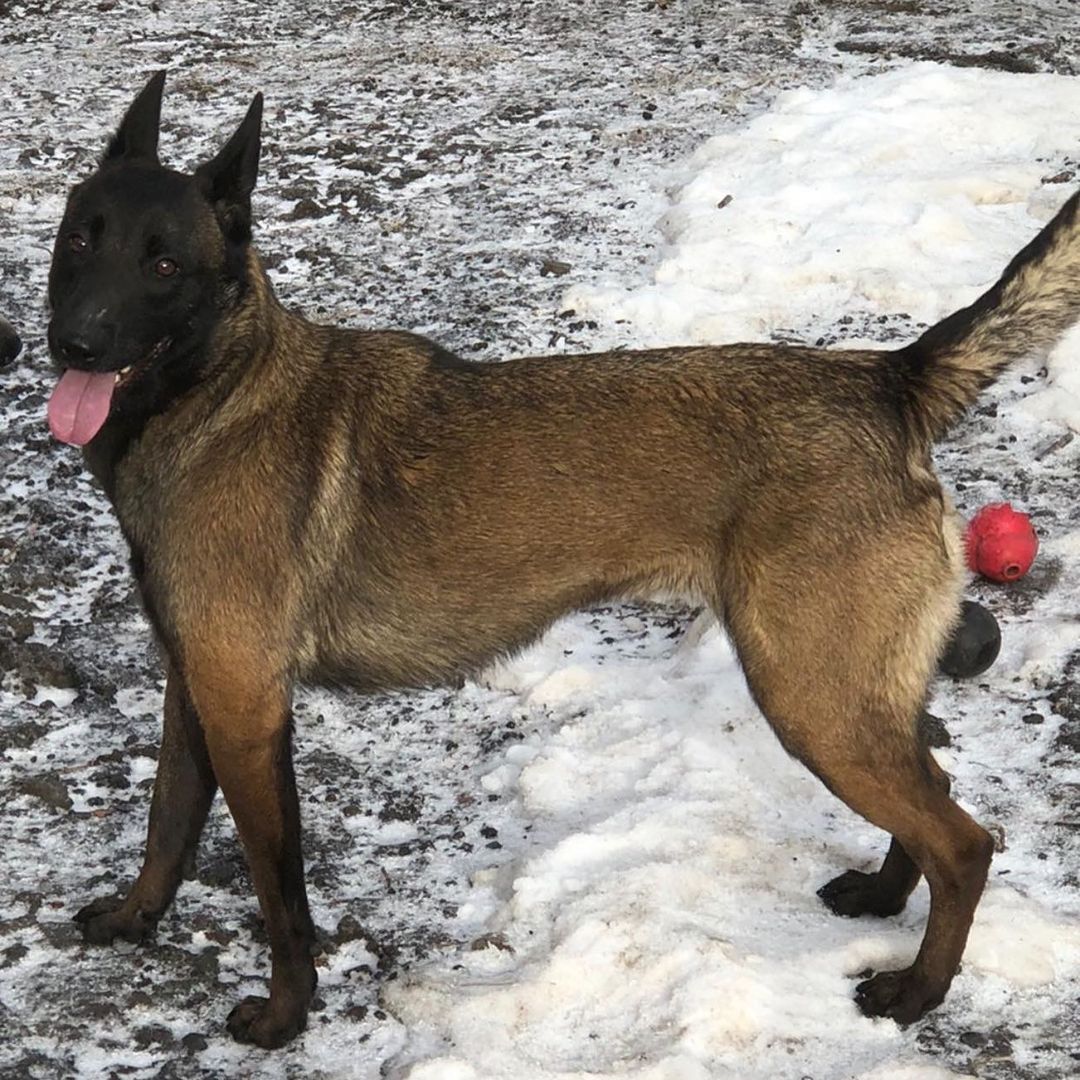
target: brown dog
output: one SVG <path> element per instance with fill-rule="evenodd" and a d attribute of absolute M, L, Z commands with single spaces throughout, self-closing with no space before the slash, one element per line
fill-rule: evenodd
<path fill-rule="evenodd" d="M 270 997 L 242 1001 L 227 1021 L 233 1036 L 272 1048 L 303 1029 L 315 981 L 290 744 L 290 697 L 296 681 L 402 688 L 455 679 L 527 644 L 567 611 L 663 588 L 703 597 L 730 632 L 756 700 L 785 747 L 850 806 L 894 837 L 878 873 L 845 873 L 821 891 L 838 913 L 897 913 L 923 873 L 931 888 L 929 927 L 910 968 L 876 974 L 856 990 L 863 1011 L 909 1023 L 942 1000 L 957 969 L 991 858 L 991 837 L 950 799 L 948 780 L 919 739 L 915 725 L 935 661 L 957 614 L 961 569 L 957 530 L 931 466 L 930 447 L 1010 360 L 1055 341 L 1080 308 L 1080 226 L 1075 195 L 984 296 L 899 351 L 836 351 L 757 344 L 472 364 L 410 333 L 338 330 L 309 323 L 279 306 L 250 242 L 250 201 L 259 159 L 260 96 L 220 154 L 189 177 L 157 163 L 162 74 L 135 99 L 96 172 L 71 191 L 50 275 L 50 346 L 63 374 L 50 403 L 50 425 L 60 439 L 85 446 L 86 460 L 112 501 L 131 550 L 133 572 L 168 663 L 164 732 L 143 869 L 125 900 L 99 900 L 77 914 L 89 942 L 144 938 L 170 902 L 220 784 L 244 844 L 273 949 Z"/>

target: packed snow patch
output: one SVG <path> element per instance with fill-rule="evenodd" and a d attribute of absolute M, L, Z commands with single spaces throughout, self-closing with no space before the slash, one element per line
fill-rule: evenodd
<path fill-rule="evenodd" d="M 1080 975 L 1080 923 L 1057 918 L 1037 904 L 1008 888 L 990 888 L 981 901 L 965 955 L 965 963 L 984 973 L 998 976 L 1018 986 L 1031 987 L 1053 983 L 1056 979 Z"/>
<path fill-rule="evenodd" d="M 1034 394 L 1024 402 L 1023 408 L 1038 420 L 1057 421 L 1066 425 L 1074 432 L 1080 432 L 1080 324 L 1073 329 L 1051 353 L 1047 359 L 1047 387 L 1042 391 Z"/>
<path fill-rule="evenodd" d="M 616 282 L 570 289 L 565 304 L 583 316 L 630 322 L 628 333 L 639 344 L 710 344 L 821 332 L 838 312 L 856 317 L 903 313 L 915 322 L 930 323 L 972 300 L 1073 191 L 1073 183 L 1040 184 L 1061 162 L 1077 152 L 1076 125 L 1062 118 L 1080 116 L 1080 81 L 1053 75 L 1028 76 L 919 64 L 867 78 L 847 77 L 828 90 L 797 89 L 780 95 L 768 111 L 743 127 L 712 138 L 688 161 L 660 227 L 667 245 L 651 284 L 628 290 Z M 1075 371 L 1078 352 L 1074 347 L 1067 362 Z"/>

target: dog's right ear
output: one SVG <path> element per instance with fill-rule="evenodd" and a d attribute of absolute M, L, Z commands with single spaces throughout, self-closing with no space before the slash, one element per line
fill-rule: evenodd
<path fill-rule="evenodd" d="M 254 97 L 242 123 L 218 154 L 211 160 L 196 169 L 195 176 L 214 208 L 226 237 L 237 242 L 246 242 L 251 236 L 251 196 L 256 184 L 261 145 L 261 125 L 264 97 L 259 93 Z"/>
<path fill-rule="evenodd" d="M 157 152 L 162 95 L 166 72 L 162 70 L 156 73 L 138 95 L 128 109 L 116 133 L 108 145 L 102 161 L 124 158 L 147 160 L 154 163 L 158 161 Z"/>

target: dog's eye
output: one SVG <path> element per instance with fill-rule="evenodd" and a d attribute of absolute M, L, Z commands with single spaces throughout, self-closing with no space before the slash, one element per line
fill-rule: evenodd
<path fill-rule="evenodd" d="M 70 232 L 67 237 L 67 243 L 70 250 L 77 253 L 81 253 L 87 250 L 88 246 L 88 242 L 84 236 L 78 232 Z"/>
<path fill-rule="evenodd" d="M 166 257 L 158 258 L 154 265 L 154 271 L 159 277 L 166 278 L 173 276 L 179 269 L 178 265 L 173 259 Z"/>

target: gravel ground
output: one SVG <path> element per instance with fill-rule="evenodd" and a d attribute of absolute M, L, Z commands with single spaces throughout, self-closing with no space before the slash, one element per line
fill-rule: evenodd
<path fill-rule="evenodd" d="M 610 274 L 629 286 L 648 277 L 671 168 L 706 138 L 761 109 L 779 90 L 920 58 L 1013 71 L 1077 72 L 1080 34 L 1072 3 L 793 2 L 539 3 L 531 0 L 283 3 L 104 0 L 0 5 L 5 98 L 0 108 L 0 311 L 22 334 L 25 351 L 0 377 L 0 671 L 0 843 L 6 872 L 0 892 L 0 1076 L 322 1076 L 297 1055 L 218 1058 L 224 1012 L 264 970 L 265 948 L 241 855 L 222 807 L 212 817 L 196 873 L 148 950 L 84 951 L 69 916 L 91 896 L 123 887 L 135 870 L 156 754 L 161 676 L 110 513 L 73 452 L 49 439 L 42 412 L 51 383 L 44 346 L 47 258 L 67 185 L 90 169 L 109 131 L 148 72 L 167 66 L 163 157 L 189 168 L 233 128 L 255 89 L 268 95 L 257 235 L 282 297 L 320 320 L 413 328 L 472 358 L 601 347 L 619 339 L 618 328 L 592 326 L 561 310 L 566 286 Z M 379 1006 L 379 983 L 451 942 L 448 925 L 473 874 L 509 863 L 530 827 L 477 782 L 502 747 L 544 723 L 543 714 L 476 687 L 363 701 L 312 693 L 300 699 L 298 756 L 313 907 L 324 936 L 321 1007 L 311 1021 L 344 1047 L 361 1045 L 373 1071 L 402 1045 L 401 1026 Z M 938 1013 L 919 1030 L 929 1060 L 991 1078 L 1066 1078 L 1080 1070 L 1076 1004 L 1067 1002 L 1016 1056 L 1017 1031 L 958 1032 Z M 1060 777 L 1060 822 L 1043 837 L 1077 885 L 1076 761 L 1080 748 L 1080 654 L 1074 654 L 1044 690 L 1052 711 L 1065 720 L 1045 764 Z M 1078 521 L 1074 469 L 1048 470 L 1018 495 Z M 620 607 L 589 616 L 614 650 L 640 649 Z M 942 454 L 949 480 L 976 484 L 989 457 L 971 459 L 954 448 Z M 1010 596 L 1017 614 L 1054 584 L 1050 565 Z M 680 610 L 638 610 L 658 639 L 686 622 Z M 332 719 L 343 703 L 366 721 L 344 736 Z M 983 413 L 973 427 L 976 444 L 989 440 L 994 416 Z M 839 332 L 831 313 L 806 338 Z"/>

